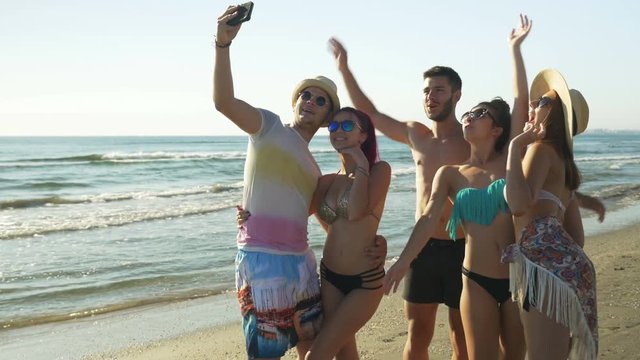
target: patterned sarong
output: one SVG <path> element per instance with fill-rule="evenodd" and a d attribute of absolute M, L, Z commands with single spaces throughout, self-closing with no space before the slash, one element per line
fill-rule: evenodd
<path fill-rule="evenodd" d="M 510 290 L 521 307 L 526 300 L 535 308 L 557 322 L 569 328 L 572 339 L 569 357 L 573 359 L 595 359 L 597 355 L 598 343 L 596 288 L 596 275 L 594 266 L 581 247 L 575 243 L 556 217 L 548 216 L 535 219 L 523 229 L 520 242 L 509 246 L 502 255 L 502 262 L 510 262 Z"/>

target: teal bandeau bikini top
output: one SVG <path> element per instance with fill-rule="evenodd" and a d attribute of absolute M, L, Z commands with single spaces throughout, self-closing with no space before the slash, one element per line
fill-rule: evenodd
<path fill-rule="evenodd" d="M 452 240 L 456 238 L 456 227 L 463 221 L 469 221 L 483 225 L 489 225 L 499 212 L 508 212 L 508 206 L 503 195 L 505 184 L 505 179 L 501 178 L 494 181 L 485 188 L 464 188 L 458 191 L 455 198 L 451 216 L 446 227 Z"/>

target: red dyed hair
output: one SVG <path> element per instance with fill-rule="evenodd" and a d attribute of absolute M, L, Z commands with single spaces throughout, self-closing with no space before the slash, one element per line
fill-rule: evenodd
<path fill-rule="evenodd" d="M 373 165 L 380 161 L 375 131 L 375 128 L 369 116 L 363 112 L 351 107 L 343 107 L 335 114 L 342 112 L 348 112 L 356 116 L 358 120 L 358 124 L 363 131 L 367 133 L 367 138 L 360 147 L 369 162 L 369 171 Z"/>

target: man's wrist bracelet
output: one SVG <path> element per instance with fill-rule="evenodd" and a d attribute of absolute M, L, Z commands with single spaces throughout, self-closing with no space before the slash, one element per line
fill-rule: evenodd
<path fill-rule="evenodd" d="M 231 45 L 232 41 L 227 42 L 229 43 L 223 44 L 219 43 L 216 38 L 214 41 L 215 47 L 220 48 L 227 48 Z"/>

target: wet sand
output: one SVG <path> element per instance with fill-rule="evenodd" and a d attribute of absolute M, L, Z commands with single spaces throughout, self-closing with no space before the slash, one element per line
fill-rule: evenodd
<path fill-rule="evenodd" d="M 596 267 L 597 275 L 600 342 L 600 359 L 640 359 L 640 224 L 623 229 L 586 238 L 586 250 Z M 185 334 L 173 338 L 145 344 L 136 344 L 115 352 L 96 355 L 85 358 L 90 360 L 107 359 L 132 360 L 207 359 L 246 359 L 243 337 L 239 321 Z M 357 339 L 362 359 L 378 359 L 383 360 L 400 359 L 406 336 L 406 323 L 403 312 L 403 303 L 399 293 L 391 296 L 384 297 L 377 312 L 369 322 L 357 335 Z M 450 360 L 450 348 L 447 333 L 446 307 L 441 306 L 438 313 L 435 335 L 430 348 L 431 360 Z M 296 359 L 295 351 L 289 351 L 284 359 Z"/>

